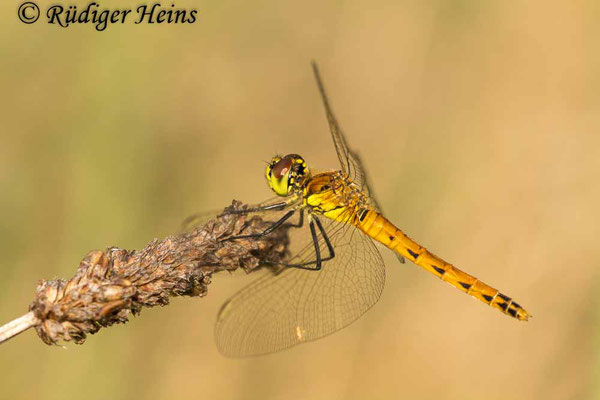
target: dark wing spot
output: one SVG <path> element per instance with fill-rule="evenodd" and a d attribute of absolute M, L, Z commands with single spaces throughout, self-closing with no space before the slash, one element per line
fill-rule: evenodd
<path fill-rule="evenodd" d="M 409 249 L 407 249 L 407 250 L 412 257 L 416 259 L 418 257 L 418 253 L 416 253 Z"/>
<path fill-rule="evenodd" d="M 469 288 L 470 290 L 471 285 L 467 283 L 461 282 L 459 282 L 462 287 L 468 290 Z"/>
<path fill-rule="evenodd" d="M 511 316 L 516 318 L 517 314 L 516 309 L 510 308 L 508 310 L 509 315 L 511 315 Z"/>
<path fill-rule="evenodd" d="M 444 275 L 445 271 L 445 270 L 434 265 L 431 266 L 441 275 Z"/>
<path fill-rule="evenodd" d="M 492 296 L 486 295 L 484 293 L 483 297 L 486 301 L 491 302 L 493 298 Z"/>

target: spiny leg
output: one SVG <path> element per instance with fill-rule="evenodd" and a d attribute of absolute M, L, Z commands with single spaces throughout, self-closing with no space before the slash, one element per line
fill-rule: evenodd
<path fill-rule="evenodd" d="M 327 234 L 326 233 L 318 217 L 314 216 L 310 221 L 310 225 L 312 239 L 315 252 L 316 259 L 312 261 L 307 262 L 298 264 L 281 264 L 287 268 L 296 268 L 317 271 L 322 268 L 322 262 L 330 260 L 334 258 L 335 254 L 334 249 Z M 315 227 L 313 222 L 315 222 L 326 244 L 329 254 L 326 258 L 321 258 L 321 250 L 319 244 Z M 313 265 L 314 263 L 315 267 L 309 267 L 309 265 Z"/>
<path fill-rule="evenodd" d="M 297 264 L 276 263 L 286 268 L 296 268 L 317 271 L 322 268 L 322 262 L 330 260 L 335 257 L 335 251 L 324 229 L 320 220 L 314 215 L 309 224 L 313 245 L 314 246 L 316 259 L 308 262 Z M 224 239 L 225 241 L 247 238 L 255 238 L 264 236 L 269 234 L 286 222 L 298 210 L 290 210 L 272 225 L 260 233 L 234 236 Z M 315 227 L 315 222 L 326 244 L 329 254 L 326 258 L 321 258 L 321 251 Z M 303 226 L 304 222 L 304 208 L 300 209 L 299 221 L 295 224 L 289 224 L 289 226 L 299 228 Z M 275 205 L 271 205 L 267 207 L 277 206 L 283 208 L 280 204 Z M 309 267 L 307 266 L 315 264 L 314 268 Z M 287 206 L 287 203 L 282 203 L 286 206 Z M 264 207 L 261 211 L 266 209 Z"/>
<path fill-rule="evenodd" d="M 316 217 L 314 217 L 314 219 L 328 248 L 330 255 L 326 260 L 322 260 L 325 261 L 334 258 L 335 256 L 334 248 L 333 247 L 328 236 L 325 231 L 320 220 Z"/>
<path fill-rule="evenodd" d="M 322 263 L 320 251 L 320 247 L 318 243 L 318 240 L 315 228 L 315 225 L 312 219 L 311 220 L 309 224 L 313 241 L 313 245 L 315 246 L 316 265 L 315 269 L 320 270 L 322 266 Z"/>
<path fill-rule="evenodd" d="M 296 199 L 292 199 L 287 201 L 261 206 L 252 207 L 244 209 L 233 210 L 229 209 L 217 215 L 219 216 L 232 215 L 244 215 L 256 212 L 275 210 L 281 210 L 293 203 Z M 182 222 L 181 226 L 182 230 L 186 231 L 200 225 L 196 222 L 202 221 L 206 217 L 206 221 L 214 215 L 211 214 L 197 213 L 188 217 Z"/>
<path fill-rule="evenodd" d="M 225 241 L 238 239 L 243 238 L 252 238 L 261 237 L 269 234 L 273 231 L 280 226 L 293 215 L 296 210 L 291 210 L 272 225 L 260 233 L 247 235 L 240 235 L 231 237 L 224 239 Z M 290 223 L 286 225 L 287 227 L 300 228 L 304 225 L 304 209 L 300 207 L 299 212 L 299 218 L 297 223 Z"/>
<path fill-rule="evenodd" d="M 240 215 L 247 214 L 255 212 L 269 211 L 274 210 L 281 210 L 288 206 L 290 202 L 286 201 L 282 202 L 261 206 L 254 207 L 238 210 L 228 210 L 220 215 Z"/>
<path fill-rule="evenodd" d="M 224 239 L 227 240 L 231 240 L 247 238 L 256 238 L 265 236 L 269 234 L 279 227 L 293 215 L 297 210 L 290 210 L 285 214 L 277 221 L 260 233 L 251 234 L 234 236 Z"/>
<path fill-rule="evenodd" d="M 297 223 L 296 224 L 290 223 L 285 226 L 296 228 L 301 228 L 304 224 L 304 208 L 300 208 L 299 211 L 299 218 Z"/>

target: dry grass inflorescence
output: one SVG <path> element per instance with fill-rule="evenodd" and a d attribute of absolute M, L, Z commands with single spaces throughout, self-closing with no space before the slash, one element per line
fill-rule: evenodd
<path fill-rule="evenodd" d="M 48 345 L 71 341 L 82 345 L 88 335 L 114 324 L 127 322 L 130 315 L 138 315 L 143 307 L 166 306 L 172 296 L 202 297 L 206 295 L 213 273 L 241 269 L 250 273 L 266 261 L 277 262 L 285 256 L 288 246 L 287 229 L 278 229 L 271 234 L 262 237 L 226 240 L 233 235 L 260 233 L 272 224 L 258 216 L 231 212 L 245 209 L 241 203 L 234 201 L 232 206 L 226 209 L 224 213 L 192 231 L 160 240 L 155 239 L 142 250 L 128 250 L 112 247 L 102 251 L 97 250 L 89 252 L 81 262 L 74 276 L 70 279 L 41 280 L 37 288 L 34 299 L 29 308 L 29 313 L 0 328 L 0 343 L 33 326 L 40 338 Z"/>

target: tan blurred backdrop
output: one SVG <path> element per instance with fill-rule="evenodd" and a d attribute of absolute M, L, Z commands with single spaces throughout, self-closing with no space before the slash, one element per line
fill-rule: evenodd
<path fill-rule="evenodd" d="M 199 9 L 198 21 L 191 25 L 122 25 L 98 33 L 88 24 L 62 29 L 40 21 L 28 26 L 17 21 L 15 0 L 1 3 L 0 95 L 0 323 L 25 313 L 39 278 L 70 277 L 87 251 L 112 246 L 139 249 L 152 239 L 176 233 L 181 219 L 195 211 L 223 207 L 234 198 L 253 203 L 271 196 L 263 177 L 264 162 L 276 153 L 300 152 L 313 166 L 335 167 L 337 162 L 309 64 L 313 58 L 319 62 L 331 100 L 352 146 L 362 155 L 384 209 L 401 228 L 442 257 L 513 296 L 535 316 L 529 323 L 518 323 L 456 291 L 409 263 L 402 265 L 386 252 L 387 286 L 379 303 L 359 321 L 331 337 L 266 357 L 238 361 L 221 357 L 212 341 L 213 323 L 221 303 L 252 277 L 216 276 L 205 299 L 178 298 L 168 308 L 145 310 L 128 324 L 102 330 L 81 346 L 47 347 L 30 331 L 0 347 L 0 398 L 168 399 L 185 398 L 228 399 L 600 399 L 598 298 L 600 171 L 600 8 L 594 1 L 566 2 L 378 1 L 294 2 L 176 1 L 177 7 Z M 138 1 L 101 1 L 101 6 L 137 7 Z"/>

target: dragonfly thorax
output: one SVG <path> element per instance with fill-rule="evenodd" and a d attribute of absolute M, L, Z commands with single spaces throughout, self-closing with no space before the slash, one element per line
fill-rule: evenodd
<path fill-rule="evenodd" d="M 283 157 L 275 156 L 267 166 L 265 174 L 270 188 L 279 196 L 288 196 L 294 193 L 301 191 L 306 180 L 309 176 L 309 172 L 306 163 L 302 157 L 296 154 L 290 154 Z"/>

